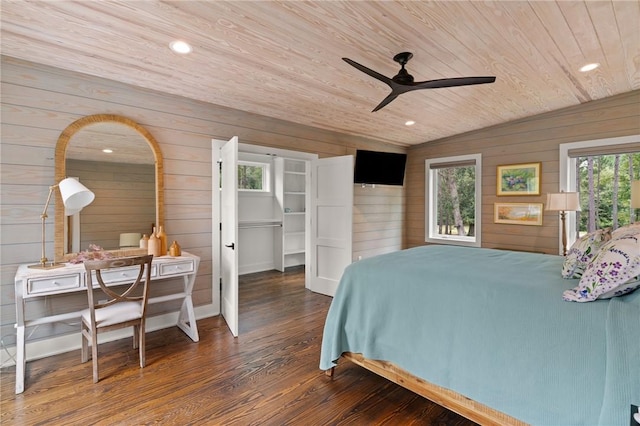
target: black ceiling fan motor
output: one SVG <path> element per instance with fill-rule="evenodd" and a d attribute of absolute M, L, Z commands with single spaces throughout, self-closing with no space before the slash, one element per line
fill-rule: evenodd
<path fill-rule="evenodd" d="M 393 60 L 401 65 L 401 68 L 397 75 L 393 77 L 393 81 L 400 84 L 409 84 L 414 82 L 414 77 L 406 71 L 405 66 L 408 62 L 413 56 L 413 54 L 409 52 L 403 52 L 394 56 Z"/>

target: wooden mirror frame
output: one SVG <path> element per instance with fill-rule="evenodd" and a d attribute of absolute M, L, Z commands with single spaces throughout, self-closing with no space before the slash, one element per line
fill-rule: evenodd
<path fill-rule="evenodd" d="M 109 114 L 97 114 L 84 117 L 77 120 L 64 129 L 58 139 L 55 151 L 55 184 L 66 178 L 66 151 L 72 136 L 85 127 L 92 124 L 104 122 L 120 123 L 131 128 L 140 134 L 146 140 L 154 155 L 155 159 L 156 226 L 162 225 L 164 220 L 164 195 L 163 172 L 163 158 L 159 145 L 153 136 L 144 128 L 131 119 L 121 116 Z M 64 205 L 59 191 L 55 191 L 56 195 L 55 209 L 54 254 L 55 261 L 67 261 L 76 255 L 76 253 L 64 253 Z M 106 250 L 117 256 L 129 256 L 147 252 L 143 249 L 128 249 L 124 250 Z"/>

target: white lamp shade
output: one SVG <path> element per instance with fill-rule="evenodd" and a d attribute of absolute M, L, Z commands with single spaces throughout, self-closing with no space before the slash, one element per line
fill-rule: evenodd
<path fill-rule="evenodd" d="M 579 192 L 561 192 L 559 193 L 553 193 L 547 194 L 547 201 L 545 210 L 550 211 L 581 211 L 579 196 Z"/>
<path fill-rule="evenodd" d="M 631 208 L 640 208 L 640 180 L 636 180 L 631 182 Z"/>
<path fill-rule="evenodd" d="M 58 185 L 65 208 L 65 214 L 68 216 L 76 213 L 89 204 L 94 200 L 95 194 L 74 178 L 65 178 Z"/>
<path fill-rule="evenodd" d="M 141 233 L 121 233 L 119 240 L 119 247 L 124 248 L 130 247 L 134 247 L 138 248 L 139 246 L 142 235 Z"/>

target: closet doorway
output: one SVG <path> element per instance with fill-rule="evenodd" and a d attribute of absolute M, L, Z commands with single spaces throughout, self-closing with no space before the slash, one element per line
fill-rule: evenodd
<path fill-rule="evenodd" d="M 212 232 L 213 304 L 220 305 L 220 311 L 234 336 L 238 336 L 238 271 L 281 270 L 289 266 L 305 265 L 305 287 L 312 291 L 333 296 L 345 267 L 351 263 L 352 251 L 353 175 L 353 155 L 319 159 L 317 154 L 242 144 L 235 137 L 228 141 L 212 140 L 212 176 L 213 180 L 212 211 L 214 229 L 219 228 L 219 232 Z M 255 250 L 259 241 L 263 244 L 263 250 Z M 242 191 L 248 191 L 241 202 L 240 195 Z M 238 191 L 238 183 L 245 178 L 239 185 L 244 188 Z M 261 164 L 273 165 L 265 169 Z"/>
<path fill-rule="evenodd" d="M 212 140 L 213 162 L 213 182 L 218 182 L 213 193 L 213 225 L 221 230 L 213 233 L 213 303 L 219 296 L 220 310 L 235 337 L 238 333 L 238 275 L 271 270 L 284 271 L 286 267 L 304 265 L 309 262 L 309 210 L 310 162 L 316 159 L 318 155 L 238 143 L 235 137 L 228 141 Z M 231 167 L 225 168 L 225 161 Z M 225 176 L 228 183 L 225 188 Z M 220 293 L 217 292 L 219 282 Z"/>

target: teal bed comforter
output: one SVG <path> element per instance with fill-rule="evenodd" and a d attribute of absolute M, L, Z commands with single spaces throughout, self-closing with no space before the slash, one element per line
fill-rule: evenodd
<path fill-rule="evenodd" d="M 487 249 L 446 246 L 424 246 L 362 260 L 346 268 L 326 319 L 319 367 L 324 370 L 331 368 L 343 352 L 361 353 L 367 358 L 389 361 L 430 382 L 450 389 L 516 418 L 534 425 L 629 425 L 631 404 L 640 405 L 640 291 L 616 298 L 586 303 L 570 303 L 562 300 L 562 292 L 577 285 L 577 280 L 566 280 L 560 277 L 563 258 L 558 256 Z"/>

